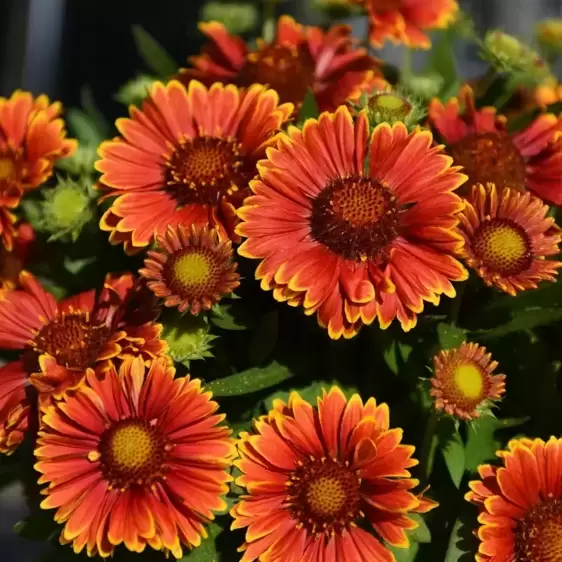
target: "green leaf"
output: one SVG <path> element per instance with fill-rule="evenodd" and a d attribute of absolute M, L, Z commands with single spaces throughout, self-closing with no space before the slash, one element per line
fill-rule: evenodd
<path fill-rule="evenodd" d="M 447 433 L 440 436 L 441 444 L 440 449 L 452 480 L 455 486 L 459 489 L 463 478 L 465 470 L 465 450 L 463 441 L 456 427 L 451 423 L 452 428 Z"/>
<path fill-rule="evenodd" d="M 558 308 L 553 307 L 549 308 L 540 308 L 537 307 L 524 310 L 517 311 L 510 321 L 499 326 L 491 330 L 481 330 L 475 332 L 479 339 L 492 339 L 501 337 L 511 333 L 533 329 L 537 327 L 551 324 L 562 320 L 562 307 Z"/>
<path fill-rule="evenodd" d="M 76 108 L 72 108 L 67 111 L 67 120 L 70 132 L 82 143 L 97 146 L 105 137 L 103 130 L 99 129 L 95 121 L 82 110 Z"/>
<path fill-rule="evenodd" d="M 413 541 L 408 549 L 399 548 L 387 545 L 387 547 L 394 555 L 396 559 L 396 562 L 414 562 L 416 558 L 419 548 L 419 543 Z"/>
<path fill-rule="evenodd" d="M 486 310 L 507 309 L 511 311 L 518 311 L 531 308 L 543 307 L 562 308 L 562 282 L 559 281 L 555 283 L 546 283 L 531 291 L 526 291 L 519 294 L 515 297 L 508 295 L 497 297 L 486 307 Z"/>
<path fill-rule="evenodd" d="M 455 522 L 452 529 L 444 562 L 470 562 L 474 560 L 474 552 L 476 548 L 473 531 L 477 523 L 471 507 L 467 505 Z"/>
<path fill-rule="evenodd" d="M 111 128 L 109 123 L 103 114 L 96 105 L 92 89 L 88 86 L 84 86 L 81 90 L 80 97 L 82 108 L 87 116 L 89 117 L 94 124 L 96 128 L 105 139 L 108 135 L 109 136 Z"/>
<path fill-rule="evenodd" d="M 140 25 L 133 25 L 132 30 L 136 47 L 139 54 L 149 69 L 157 74 L 161 78 L 166 79 L 175 74 L 178 70 L 178 66 L 172 58 L 162 46 Z"/>
<path fill-rule="evenodd" d="M 388 367 L 394 374 L 398 374 L 407 362 L 410 355 L 413 350 L 411 345 L 395 340 L 391 340 L 383 350 L 383 357 Z"/>
<path fill-rule="evenodd" d="M 208 537 L 201 542 L 200 546 L 196 548 L 180 559 L 180 562 L 218 562 L 220 556 L 217 550 L 215 542 L 216 538 L 223 530 L 217 523 L 212 523 L 207 526 Z"/>
<path fill-rule="evenodd" d="M 241 314 L 239 314 L 240 310 L 236 305 L 230 304 L 220 305 L 213 307 L 210 319 L 211 323 L 220 328 L 226 330 L 242 331 L 248 329 L 248 325 L 243 319 Z"/>
<path fill-rule="evenodd" d="M 299 114 L 299 121 L 303 123 L 306 120 L 310 118 L 318 118 L 319 113 L 318 105 L 314 96 L 311 90 L 309 89 L 306 94 L 301 107 Z"/>
<path fill-rule="evenodd" d="M 490 416 L 483 416 L 467 425 L 467 436 L 465 448 L 465 471 L 474 472 L 480 464 L 486 463 L 496 457 L 496 451 L 502 448 L 503 445 L 501 440 L 495 438 L 495 431 L 516 427 L 523 424 L 529 420 L 529 417 L 500 419 Z"/>
<path fill-rule="evenodd" d="M 423 517 L 419 514 L 409 514 L 409 517 L 413 520 L 418 523 L 418 527 L 412 531 L 408 533 L 409 538 L 413 541 L 421 543 L 431 543 L 431 533 Z"/>
<path fill-rule="evenodd" d="M 274 361 L 264 368 L 255 367 L 227 377 L 213 381 L 206 385 L 207 389 L 213 392 L 213 395 L 218 397 L 233 396 L 238 396 L 263 390 L 276 385 L 293 377 L 293 373 L 285 366 Z"/>
<path fill-rule="evenodd" d="M 66 270 L 70 273 L 74 275 L 78 275 L 85 268 L 94 263 L 98 260 L 97 256 L 82 258 L 74 259 L 68 256 L 64 256 L 64 266 Z"/>
<path fill-rule="evenodd" d="M 457 347 L 467 339 L 465 330 L 453 325 L 445 323 L 440 323 L 437 327 L 437 331 L 439 343 L 442 349 L 445 350 L 451 349 Z"/>
<path fill-rule="evenodd" d="M 450 90 L 451 86 L 457 83 L 457 70 L 454 52 L 454 48 L 456 40 L 456 33 L 452 30 L 446 30 L 438 33 L 439 37 L 435 42 L 434 46 L 430 52 L 429 59 L 424 72 L 434 72 L 439 74 L 443 79 L 442 93 Z"/>

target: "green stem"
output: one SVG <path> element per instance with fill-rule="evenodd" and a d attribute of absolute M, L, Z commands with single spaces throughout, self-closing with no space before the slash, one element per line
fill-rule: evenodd
<path fill-rule="evenodd" d="M 457 325 L 462 304 L 466 288 L 466 284 L 470 281 L 467 280 L 458 286 L 457 291 L 456 297 L 452 300 L 449 312 L 449 322 L 452 324 Z"/>
<path fill-rule="evenodd" d="M 408 82 L 411 77 L 413 73 L 413 51 L 405 46 L 404 51 L 402 63 L 401 67 L 401 71 L 400 82 L 403 84 Z"/>
<path fill-rule="evenodd" d="M 436 431 L 439 419 L 437 412 L 432 409 L 427 421 L 426 427 L 420 451 L 420 480 L 422 485 L 425 485 L 429 481 L 433 468 L 437 446 L 437 440 Z"/>
<path fill-rule="evenodd" d="M 277 0 L 265 0 L 264 3 L 263 15 L 262 34 L 264 41 L 269 42 L 273 41 L 275 38 L 275 18 L 276 6 Z"/>
<path fill-rule="evenodd" d="M 502 109 L 510 100 L 512 98 L 515 91 L 520 82 L 516 77 L 511 77 L 506 81 L 503 94 L 497 99 L 494 105 L 498 110 Z"/>
<path fill-rule="evenodd" d="M 496 78 L 496 71 L 491 65 L 483 76 L 478 82 L 475 87 L 476 98 L 480 98 L 484 97 L 490 87 Z"/>

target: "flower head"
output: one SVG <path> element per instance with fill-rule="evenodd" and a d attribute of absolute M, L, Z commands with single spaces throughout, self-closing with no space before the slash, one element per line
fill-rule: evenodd
<path fill-rule="evenodd" d="M 452 255 L 460 249 L 462 238 L 455 228 L 458 222 L 456 215 L 463 207 L 463 201 L 452 192 L 466 180 L 447 156 L 440 154 L 441 147 L 432 147 L 431 132 L 417 130 L 409 134 L 403 122 L 378 124 L 371 136 L 366 111 L 360 111 L 354 123 L 347 108 L 341 106 L 335 114 L 323 113 L 318 120 L 308 120 L 301 131 L 292 127 L 258 166 L 260 177 L 251 183 L 253 194 L 239 211 L 242 222 L 236 231 L 248 239 L 238 248 L 241 255 L 262 260 L 255 272 L 264 290 L 273 290 L 275 299 L 303 306 L 306 314 L 317 314 L 320 326 L 327 327 L 331 338 L 353 337 L 363 324 L 371 324 L 377 315 L 380 325 L 386 329 L 396 316 L 406 331 L 412 328 L 426 301 L 437 304 L 442 293 L 451 297 L 456 294 L 451 282 L 464 280 L 468 273 Z"/>
<path fill-rule="evenodd" d="M 558 184 L 562 186 L 560 170 L 554 162 L 547 161 L 549 168 L 543 166 L 539 174 L 533 165 L 534 161 L 544 158 L 545 153 L 562 148 L 555 143 L 562 130 L 562 120 L 551 114 L 540 114 L 525 130 L 509 135 L 506 130 L 506 120 L 504 116 L 497 115 L 494 107 L 475 108 L 473 91 L 468 85 L 461 88 L 460 99 L 454 98 L 444 104 L 436 99 L 432 100 L 429 109 L 429 116 L 432 127 L 445 142 L 455 163 L 463 166 L 469 178 L 465 190 L 478 183 L 495 183 L 498 188 L 508 187 L 517 190 L 529 189 L 542 198 L 550 200 L 552 193 L 548 183 L 541 181 L 541 174 L 551 175 L 558 178 Z M 562 188 L 558 197 L 562 197 Z"/>
<path fill-rule="evenodd" d="M 19 206 L 23 192 L 21 186 L 16 182 L 12 180 L 4 180 L 0 179 L 0 239 L 1 247 L 5 248 L 8 252 L 12 250 L 14 238 L 18 232 L 16 226 L 17 218 L 13 211 Z"/>
<path fill-rule="evenodd" d="M 89 369 L 84 385 L 47 409 L 43 417 L 35 454 L 37 458 L 36 470 L 41 473 L 39 484 L 49 484 L 43 491 L 46 497 L 40 507 L 57 510 L 54 520 L 64 524 L 60 539 L 62 543 L 71 543 L 76 554 L 85 549 L 88 555 L 110 556 L 116 546 L 122 544 L 131 551 L 141 552 L 148 546 L 182 558 L 182 545 L 196 547 L 206 535 L 204 524 L 214 518 L 214 512 L 224 509 L 226 505 L 221 496 L 227 492 L 231 478 L 227 470 L 235 451 L 234 442 L 229 436 L 231 431 L 221 423 L 225 417 L 216 413 L 218 406 L 201 387 L 201 381 L 189 377 L 174 379 L 174 370 L 163 357 L 154 361 L 148 370 L 139 358 L 126 360 L 118 372 L 113 366 L 101 375 Z"/>
<path fill-rule="evenodd" d="M 536 27 L 536 36 L 540 44 L 548 50 L 555 52 L 562 52 L 562 18 L 549 18 L 551 19 L 546 19 L 539 22 Z"/>
<path fill-rule="evenodd" d="M 396 43 L 403 43 L 406 47 L 428 49 L 432 46 L 426 31 L 434 29 L 445 28 L 455 20 L 458 10 L 457 0 L 425 0 L 421 2 L 417 0 L 353 0 L 354 3 L 362 5 L 368 12 L 370 29 L 369 38 L 372 45 L 381 48 L 386 40 Z"/>
<path fill-rule="evenodd" d="M 482 411 L 487 409 L 492 401 L 499 399 L 505 391 L 505 374 L 493 374 L 499 363 L 491 360 L 491 354 L 486 352 L 486 348 L 474 343 L 468 343 L 464 342 L 457 348 L 442 351 L 433 358 L 435 374 L 431 379 L 431 388 L 430 393 L 435 399 L 435 408 L 462 420 L 469 420 L 479 417 Z"/>
<path fill-rule="evenodd" d="M 478 562 L 486 562 L 514 560 L 524 562 L 558 562 L 562 553 L 562 456 L 562 439 L 552 437 L 546 442 L 541 439 L 519 439 L 510 441 L 507 451 L 500 451 L 496 454 L 501 458 L 502 466 L 481 465 L 478 469 L 481 479 L 470 482 L 470 490 L 464 498 L 480 507 L 478 536 L 480 543 L 476 558 Z"/>
<path fill-rule="evenodd" d="M 493 184 L 474 186 L 466 201 L 466 206 L 461 216 L 461 232 L 465 242 L 462 254 L 468 266 L 474 269 L 487 285 L 496 287 L 509 294 L 514 295 L 519 291 L 536 288 L 538 283 L 544 280 L 555 281 L 558 269 L 562 266 L 562 262 L 544 259 L 559 254 L 562 237 L 558 229 L 553 229 L 555 219 L 547 217 L 548 207 L 538 198 L 528 193 L 521 193 L 507 188 L 499 192 Z"/>
<path fill-rule="evenodd" d="M 0 298 L 0 349 L 22 350 L 21 358 L 0 368 L 0 452 L 11 453 L 18 443 L 12 434 L 15 426 L 21 436 L 27 426 L 27 418 L 19 416 L 21 408 L 28 408 L 27 386 L 39 397 L 39 405 L 43 406 L 63 396 L 65 392 L 81 384 L 86 369 L 97 366 L 105 368 L 110 360 L 122 360 L 132 356 L 140 356 L 147 362 L 165 353 L 167 345 L 160 337 L 162 326 L 140 315 L 131 305 L 135 296 L 135 281 L 131 275 L 107 276 L 104 286 L 97 299 L 94 289 L 57 302 L 30 273 L 23 271 L 19 278 L 22 289 L 11 290 Z M 19 420 L 14 427 L 13 419 Z"/>
<path fill-rule="evenodd" d="M 218 226 L 223 237 L 232 234 L 236 219 L 235 210 L 247 194 L 248 183 L 256 173 L 256 162 L 265 155 L 265 148 L 272 143 L 279 129 L 292 112 L 292 104 L 278 104 L 278 96 L 274 91 L 257 84 L 243 91 L 231 85 L 215 84 L 208 89 L 193 79 L 187 89 L 175 80 L 165 85 L 156 81 L 140 110 L 132 107 L 130 119 L 119 119 L 116 124 L 123 137 L 102 143 L 99 150 L 102 160 L 96 162 L 96 168 L 102 173 L 101 186 L 110 190 L 109 195 L 120 195 L 102 218 L 99 227 L 111 233 L 110 242 L 117 244 L 124 241 L 126 251 L 132 253 L 151 244 L 155 234 L 164 235 L 169 225 L 190 224 Z"/>
<path fill-rule="evenodd" d="M 380 540 L 407 549 L 409 541 L 405 531 L 416 528 L 417 524 L 407 516 L 412 512 L 426 512 L 437 505 L 411 491 L 419 482 L 411 477 L 408 469 L 418 464 L 412 457 L 415 448 L 401 444 L 402 429 L 389 429 L 389 411 L 386 404 L 377 405 L 373 397 L 364 404 L 358 394 L 348 401 L 340 390 L 335 387 L 318 399 L 317 408 L 304 401 L 297 392 L 292 393 L 287 404 L 277 399 L 270 414 L 255 421 L 253 433 L 241 433 L 238 449 L 241 458 L 234 463 L 243 474 L 235 481 L 249 493 L 230 511 L 235 521 L 231 528 L 247 528 L 241 562 L 260 561 L 282 562 L 292 560 L 354 562 L 392 562 L 396 559 Z M 367 530 L 376 530 L 377 538 Z"/>
<path fill-rule="evenodd" d="M 370 57 L 365 49 L 355 47 L 350 27 L 343 25 L 334 26 L 325 32 L 319 28 L 301 26 L 288 16 L 282 16 L 278 21 L 275 39 L 270 44 L 258 39 L 257 50 L 250 50 L 242 38 L 230 35 L 224 26 L 216 21 L 200 24 L 200 28 L 211 40 L 201 54 L 190 59 L 193 68 L 181 69 L 179 79 L 187 84 L 194 78 L 208 85 L 218 81 L 235 84 L 241 87 L 247 87 L 255 83 L 266 84 L 277 92 L 281 101 L 293 103 L 298 112 L 308 90 L 312 91 L 321 110 L 334 110 L 354 94 L 369 71 L 377 67 L 377 60 Z"/>
<path fill-rule="evenodd" d="M 29 223 L 18 223 L 12 251 L 7 251 L 5 247 L 0 246 L 0 291 L 15 287 L 18 283 L 19 275 L 24 268 L 29 258 L 29 255 L 32 250 L 35 239 L 35 232 Z"/>

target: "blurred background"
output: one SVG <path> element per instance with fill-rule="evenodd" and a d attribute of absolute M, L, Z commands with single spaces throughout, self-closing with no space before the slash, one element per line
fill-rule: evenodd
<path fill-rule="evenodd" d="M 125 112 L 124 106 L 116 101 L 115 92 L 126 82 L 146 70 L 137 53 L 131 29 L 134 24 L 139 24 L 163 46 L 179 66 L 183 66 L 187 56 L 197 53 L 203 41 L 196 27 L 205 0 L 0 0 L 0 96 L 9 96 L 14 89 L 21 88 L 36 93 L 46 93 L 53 99 L 61 100 L 68 107 L 80 105 L 83 88 L 87 85 L 97 107 L 111 120 Z M 478 31 L 498 27 L 527 41 L 532 40 L 535 23 L 546 17 L 562 17 L 561 0 L 460 0 L 461 7 L 471 15 Z M 26 515 L 26 507 L 21 488 L 16 485 L 0 487 L 0 559 L 7 561 L 51 560 L 44 543 L 33 544 L 18 537 L 12 530 L 14 524 Z M 277 14 L 288 13 L 296 17 L 301 23 L 318 24 L 326 20 L 314 3 L 322 0 L 277 0 Z M 478 58 L 474 45 L 460 41 L 457 54 L 459 73 L 469 79 L 483 72 L 485 65 Z M 375 54 L 391 63 L 399 64 L 402 59 L 402 48 L 389 46 Z M 357 36 L 364 37 L 366 23 L 360 18 L 348 21 L 354 26 Z M 417 53 L 414 63 L 423 64 L 424 53 Z M 264 14 L 257 13 L 258 23 Z M 557 67 L 556 72 L 560 79 L 561 69 Z"/>

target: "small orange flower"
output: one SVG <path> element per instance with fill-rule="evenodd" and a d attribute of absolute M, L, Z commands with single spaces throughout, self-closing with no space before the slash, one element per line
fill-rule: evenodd
<path fill-rule="evenodd" d="M 357 393 L 348 402 L 340 390 L 335 387 L 318 399 L 317 409 L 304 401 L 297 392 L 292 392 L 287 405 L 281 400 L 275 400 L 272 411 L 254 422 L 254 433 L 241 433 L 238 446 L 240 457 L 234 464 L 243 473 L 235 482 L 249 493 L 231 510 L 233 529 L 246 528 L 246 543 L 240 548 L 244 553 L 241 562 L 333 561 L 344 562 L 395 562 L 395 557 L 381 541 L 404 549 L 410 545 L 405 531 L 415 529 L 418 524 L 407 516 L 413 512 L 427 512 L 438 504 L 411 492 L 419 482 L 411 477 L 408 469 L 418 463 L 412 456 L 415 448 L 401 444 L 402 429 L 389 429 L 389 410 L 386 404 L 377 405 L 373 397 L 364 404 Z M 368 531 L 375 529 L 376 537 Z"/>
<path fill-rule="evenodd" d="M 341 106 L 335 114 L 323 113 L 318 120 L 309 119 L 300 131 L 292 126 L 258 166 L 260 177 L 249 184 L 253 192 L 238 213 L 241 220 L 236 232 L 248 239 L 238 249 L 242 256 L 261 260 L 255 273 L 264 290 L 272 290 L 275 299 L 297 306 L 302 305 L 308 315 L 317 314 L 319 323 L 333 339 L 354 337 L 364 324 L 371 324 L 377 317 L 382 328 L 387 328 L 396 317 L 405 331 L 413 329 L 426 301 L 437 305 L 442 294 L 454 298 L 455 290 L 451 282 L 465 280 L 468 272 L 453 256 L 462 246 L 462 238 L 456 228 L 463 202 L 454 192 L 465 180 L 448 156 L 440 154 L 440 147 L 433 147 L 431 132 L 417 130 L 410 134 L 403 123 L 377 125 L 371 136 L 366 110 L 360 111 L 354 122 L 347 107 Z"/>
<path fill-rule="evenodd" d="M 277 93 L 260 85 L 254 85 L 242 92 L 232 85 L 215 84 L 208 89 L 193 79 L 187 90 L 176 80 L 165 85 L 156 81 L 141 110 L 132 107 L 130 119 L 119 119 L 116 124 L 123 136 L 100 144 L 99 153 L 102 159 L 95 166 L 102 174 L 100 187 L 110 189 L 109 196 L 120 195 L 99 222 L 101 229 L 110 232 L 110 240 L 114 245 L 124 241 L 126 252 L 133 253 L 149 245 L 156 234 L 164 235 L 169 225 L 192 224 L 218 226 L 222 236 L 232 236 L 236 221 L 236 209 L 248 193 L 248 182 L 256 175 L 256 162 L 265 156 L 265 148 L 273 143 L 276 135 L 293 110 L 292 104 L 279 105 Z"/>
<path fill-rule="evenodd" d="M 369 56 L 365 48 L 356 48 L 349 26 L 343 25 L 334 26 L 326 32 L 316 27 L 303 27 L 288 15 L 278 19 L 276 38 L 270 44 L 258 39 L 257 49 L 251 51 L 241 37 L 230 35 L 224 26 L 216 21 L 200 24 L 200 30 L 212 40 L 203 50 L 202 54 L 188 59 L 195 68 L 181 69 L 178 78 L 187 85 L 194 78 L 209 86 L 215 82 L 231 83 L 241 87 L 247 87 L 255 83 L 267 85 L 277 92 L 282 102 L 292 102 L 299 110 L 308 89 L 313 92 L 320 110 L 334 110 L 357 92 L 367 73 L 378 66 L 377 60 Z"/>
<path fill-rule="evenodd" d="M 431 388 L 430 393 L 435 399 L 435 408 L 457 418 L 464 420 L 469 420 L 479 417 L 482 411 L 488 407 L 492 401 L 499 399 L 505 391 L 505 375 L 501 374 L 492 375 L 499 363 L 491 360 L 491 354 L 486 352 L 486 348 L 474 343 L 463 342 L 459 347 L 449 350 L 443 350 L 433 358 L 435 373 L 431 380 Z"/>
<path fill-rule="evenodd" d="M 16 90 L 9 99 L 0 96 L 0 183 L 11 180 L 25 190 L 37 187 L 52 175 L 53 165 L 56 160 L 70 155 L 77 148 L 77 140 L 67 139 L 63 120 L 59 117 L 63 108 L 58 101 L 51 104 L 47 96 L 42 95 L 34 99 L 31 93 Z M 0 194 L 4 191 L 0 186 Z"/>
<path fill-rule="evenodd" d="M 528 193 L 522 193 L 506 188 L 499 192 L 493 183 L 486 186 L 478 185 L 474 186 L 466 201 L 466 206 L 461 216 L 461 233 L 465 240 L 465 244 L 461 254 L 468 266 L 474 269 L 487 285 L 496 287 L 509 294 L 514 295 L 519 291 L 536 288 L 540 281 L 555 281 L 562 262 L 544 259 L 545 257 L 558 255 L 560 251 L 559 245 L 562 239 L 561 232 L 556 226 L 553 218 L 547 217 L 548 207 L 538 198 Z"/>
<path fill-rule="evenodd" d="M 19 280 L 22 288 L 4 293 L 0 299 L 0 349 L 22 350 L 21 358 L 0 368 L 0 452 L 11 454 L 19 444 L 28 426 L 29 398 L 26 389 L 30 386 L 39 398 L 39 404 L 43 407 L 54 399 L 60 399 L 65 392 L 81 384 L 86 369 L 93 366 L 107 367 L 109 360 L 122 360 L 130 356 L 140 356 L 147 362 L 165 353 L 167 345 L 160 337 L 162 326 L 148 319 L 132 306 L 136 288 L 133 276 L 126 274 L 119 277 L 107 276 L 104 287 L 97 300 L 94 289 L 57 302 L 29 272 L 20 273 Z"/>
<path fill-rule="evenodd" d="M 9 181 L 0 179 L 0 249 L 5 248 L 9 253 L 13 248 L 13 242 L 14 238 L 17 234 L 17 226 L 16 228 L 17 217 L 12 211 L 19 206 L 22 194 L 22 190 L 20 186 L 13 181 Z"/>
<path fill-rule="evenodd" d="M 431 125 L 448 146 L 448 150 L 458 165 L 462 165 L 469 178 L 463 189 L 467 190 L 475 184 L 495 183 L 498 189 L 507 187 L 521 191 L 528 189 L 543 199 L 554 202 L 562 201 L 562 172 L 559 161 L 546 159 L 545 155 L 555 151 L 557 155 L 562 149 L 562 144 L 554 144 L 562 129 L 562 119 L 552 114 L 541 114 L 523 131 L 509 135 L 506 130 L 506 117 L 497 114 L 494 107 L 475 108 L 474 96 L 470 86 L 464 86 L 460 93 L 460 100 L 454 97 L 445 104 L 435 98 L 429 105 L 429 117 Z M 542 162 L 541 170 L 537 172 L 536 162 Z M 551 181 L 543 181 L 544 176 L 552 177 Z M 459 102 L 465 107 L 461 111 Z M 553 185 L 557 181 L 557 190 Z"/>
<path fill-rule="evenodd" d="M 370 43 L 374 46 L 380 48 L 387 39 L 395 43 L 402 43 L 411 48 L 430 49 L 431 41 L 425 32 L 433 29 L 446 28 L 455 19 L 458 9 L 457 0 L 352 0 L 353 3 L 362 5 L 368 12 L 370 29 L 369 34 Z"/>
<path fill-rule="evenodd" d="M 12 251 L 7 251 L 6 247 L 0 246 L 0 291 L 15 287 L 18 282 L 19 275 L 27 262 L 35 239 L 35 233 L 32 227 L 29 223 L 20 223 L 17 227 Z"/>
<path fill-rule="evenodd" d="M 237 265 L 233 260 L 232 244 L 230 240 L 220 241 L 217 230 L 206 227 L 191 226 L 188 231 L 179 225 L 175 229 L 170 227 L 164 236 L 156 236 L 160 251 L 149 251 L 144 268 L 138 272 L 148 280 L 147 284 L 157 297 L 165 298 L 164 306 L 177 307 L 181 313 L 189 309 L 192 314 L 197 314 L 203 309 L 208 310 L 225 295 L 233 292 L 239 285 L 240 276 L 236 271 Z"/>
<path fill-rule="evenodd" d="M 46 496 L 40 507 L 46 509 L 58 508 L 54 520 L 64 524 L 60 539 L 63 544 L 72 543 L 75 554 L 85 550 L 89 556 L 111 556 L 116 546 L 122 544 L 132 552 L 141 552 L 148 546 L 182 558 L 182 544 L 196 548 L 207 535 L 204 524 L 214 518 L 214 513 L 227 507 L 222 497 L 228 490 L 228 482 L 232 480 L 227 470 L 235 453 L 234 440 L 229 437 L 231 431 L 223 425 L 224 415 L 215 414 L 219 405 L 211 399 L 211 393 L 203 391 L 200 380 L 186 377 L 173 380 L 175 372 L 164 358 L 155 359 L 148 372 L 139 358 L 127 360 L 117 372 L 113 366 L 101 376 L 89 369 L 84 385 L 47 409 L 43 417 L 35 454 L 37 458 L 36 470 L 42 474 L 38 482 L 49 486 L 42 491 Z"/>
<path fill-rule="evenodd" d="M 470 490 L 464 498 L 480 507 L 478 536 L 480 543 L 476 561 L 481 562 L 501 562 L 505 561 L 530 562 L 559 562 L 562 555 L 562 438 L 552 437 L 546 442 L 541 439 L 519 439 L 510 441 L 507 451 L 498 451 L 497 455 L 501 458 L 503 466 L 481 465 L 478 469 L 481 479 L 469 482 Z"/>

